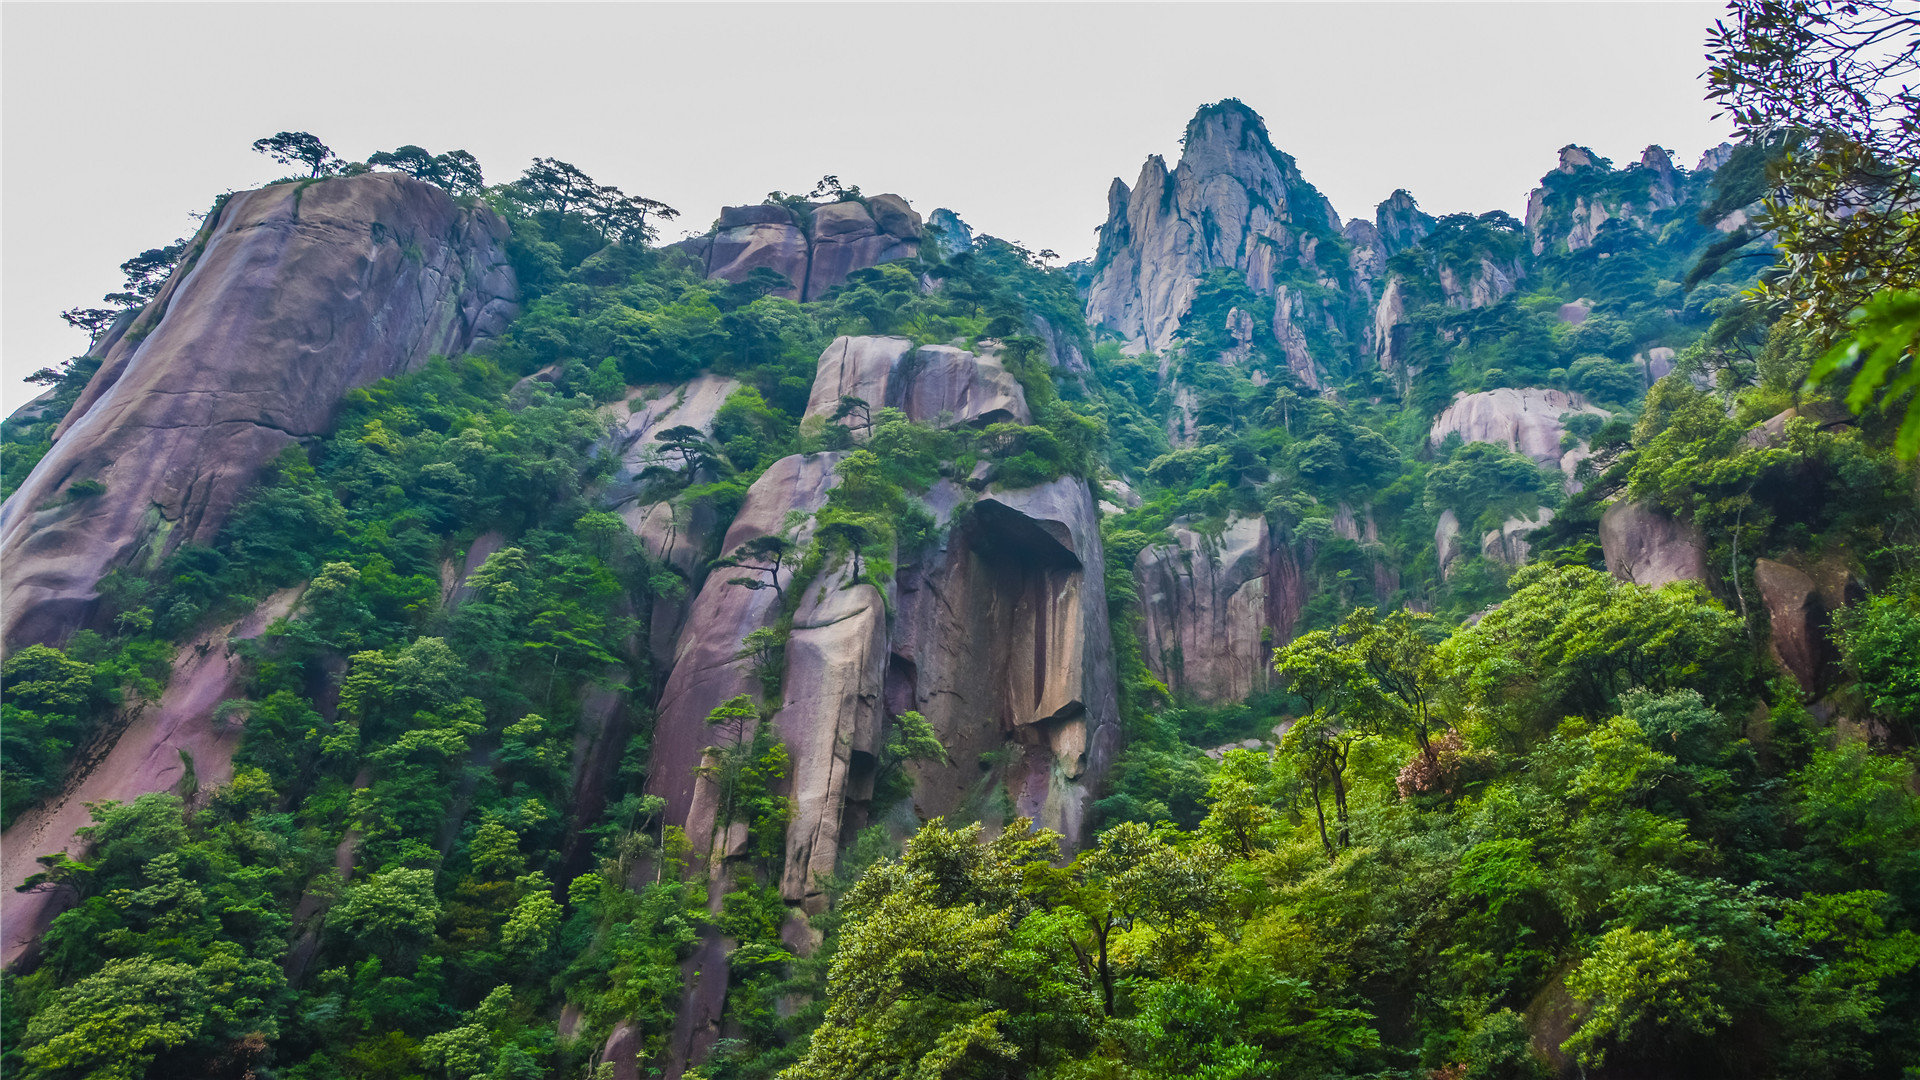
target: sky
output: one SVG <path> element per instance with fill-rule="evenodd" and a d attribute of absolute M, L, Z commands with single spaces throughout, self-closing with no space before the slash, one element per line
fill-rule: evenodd
<path fill-rule="evenodd" d="M 1623 165 L 1657 142 L 1687 168 L 1730 129 L 1701 98 L 1704 32 L 1722 9 L 1713 2 L 1622 3 L 645 5 L 285 4 L 212 5 L 6 4 L 0 14 L 0 410 L 11 410 L 39 390 L 19 378 L 86 349 L 86 338 L 57 317 L 120 286 L 119 262 L 184 235 L 220 191 L 253 187 L 287 172 L 249 149 L 255 139 L 284 130 L 309 130 L 349 159 L 408 143 L 475 153 L 493 183 L 514 178 L 535 155 L 561 158 L 626 191 L 662 200 L 684 212 L 665 232 L 704 231 L 722 205 L 759 201 L 769 190 L 806 191 L 828 172 L 870 194 L 898 192 L 923 214 L 948 205 L 978 230 L 1073 258 L 1090 256 L 1112 178 L 1133 183 L 1149 153 L 1176 160 L 1184 124 L 1201 104 L 1236 96 L 1262 114 L 1275 141 L 1345 217 L 1365 216 L 1395 188 L 1408 188 L 1428 212 L 1523 210 L 1528 192 L 1565 143 L 1578 142 Z"/>

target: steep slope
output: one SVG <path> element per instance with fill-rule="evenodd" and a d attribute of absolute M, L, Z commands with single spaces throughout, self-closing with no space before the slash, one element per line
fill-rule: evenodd
<path fill-rule="evenodd" d="M 435 355 L 456 355 L 500 332 L 515 313 L 515 279 L 502 248 L 507 225 L 488 209 L 464 207 L 436 187 L 392 173 L 275 186 L 231 197 L 219 209 L 164 289 L 109 347 L 100 369 L 61 426 L 53 448 L 0 510 L 0 556 L 8 565 L 0 632 L 8 649 L 32 642 L 58 642 L 87 621 L 103 573 L 137 561 L 150 566 L 183 544 L 211 542 L 259 469 L 290 445 L 324 434 L 344 391 L 412 369 Z"/>

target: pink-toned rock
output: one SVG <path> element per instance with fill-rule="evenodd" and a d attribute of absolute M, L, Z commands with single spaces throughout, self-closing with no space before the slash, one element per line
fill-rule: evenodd
<path fill-rule="evenodd" d="M 902 361 L 914 350 L 911 340 L 903 337 L 869 336 L 842 336 L 832 341 L 820 357 L 806 411 L 806 415 L 832 417 L 842 396 L 857 397 L 867 402 L 871 411 L 876 412 L 889 403 Z"/>
<path fill-rule="evenodd" d="M 1526 563 L 1531 551 L 1528 534 L 1550 522 L 1555 515 L 1551 507 L 1538 507 L 1534 517 L 1519 515 L 1507 519 L 1500 528 L 1484 533 L 1481 542 L 1482 556 L 1513 566 L 1518 566 Z"/>
<path fill-rule="evenodd" d="M 1675 581 L 1706 581 L 1705 542 L 1697 529 L 1648 504 L 1621 500 L 1611 505 L 1601 516 L 1599 531 L 1606 567 L 1616 579 L 1654 588 Z"/>
<path fill-rule="evenodd" d="M 843 821 L 849 798 L 864 803 L 871 797 L 882 719 L 882 684 L 887 662 L 887 605 L 880 593 L 868 584 L 850 585 L 851 565 L 846 563 L 809 585 L 797 611 L 787 647 L 782 707 L 775 719 L 776 731 L 789 750 L 793 816 L 788 825 L 782 893 L 789 903 L 801 904 L 814 914 L 825 907 L 820 880 L 834 870 L 840 848 Z M 864 767 L 856 771 L 852 766 L 857 755 Z"/>
<path fill-rule="evenodd" d="M 1453 509 L 1444 509 L 1439 516 L 1434 537 L 1438 563 L 1443 580 L 1449 579 L 1455 563 L 1464 552 L 1457 541 L 1462 527 Z"/>
<path fill-rule="evenodd" d="M 1771 629 L 1770 652 L 1806 691 L 1817 691 L 1824 682 L 1833 651 L 1828 637 L 1829 611 L 1813 578 L 1799 569 L 1777 561 L 1761 558 L 1754 565 L 1754 580 L 1762 601 L 1767 610 Z"/>
<path fill-rule="evenodd" d="M 902 568 L 885 688 L 889 711 L 920 710 L 948 748 L 951 766 L 917 766 L 916 806 L 926 816 L 964 811 L 993 816 L 993 803 L 981 793 L 1004 786 L 1014 811 L 1064 833 L 1072 845 L 1084 839 L 1085 808 L 1113 752 L 1117 735 L 1117 709 L 1101 569 L 1103 558 L 1091 492 L 1083 481 L 1064 478 L 1034 488 L 984 494 L 916 565 Z M 1011 750 L 1012 758 L 985 776 L 977 767 L 982 754 L 1000 756 Z"/>
<path fill-rule="evenodd" d="M 902 387 L 898 405 L 911 420 L 928 421 L 951 416 L 952 422 L 988 424 L 1002 422 L 1031 423 L 1031 417 L 1023 387 L 991 351 L 977 355 L 949 345 L 927 345 L 916 350 L 909 361 L 909 376 Z"/>
<path fill-rule="evenodd" d="M 1210 704 L 1239 700 L 1270 683 L 1271 649 L 1284 642 L 1290 627 L 1276 629 L 1271 622 L 1267 591 L 1271 545 L 1264 517 L 1231 519 L 1218 536 L 1204 536 L 1179 523 L 1172 528 L 1174 543 L 1143 548 L 1134 567 L 1142 596 L 1144 652 L 1149 669 L 1172 691 Z"/>
<path fill-rule="evenodd" d="M 770 623 L 779 603 L 772 589 L 753 590 L 728 584 L 728 579 L 742 574 L 724 570 L 709 575 L 694 601 L 676 647 L 673 666 L 657 706 L 652 768 L 648 774 L 647 790 L 667 799 L 667 821 L 686 828 L 698 850 L 707 851 L 715 825 L 715 808 L 711 799 L 696 799 L 696 770 L 706 747 L 723 741 L 728 734 L 711 731 L 705 718 L 720 703 L 739 694 L 757 694 L 760 689 L 735 655 L 748 632 Z M 844 454 L 792 455 L 773 464 L 751 487 L 721 546 L 728 553 L 749 540 L 788 531 L 788 514 L 818 511 L 836 480 L 833 470 Z M 803 541 L 808 531 L 804 528 L 793 534 Z"/>
<path fill-rule="evenodd" d="M 972 353 L 952 346 L 932 345 L 915 348 L 907 338 L 853 336 L 837 338 L 821 355 L 806 414 L 833 417 L 842 396 L 856 396 L 867 402 L 872 413 L 886 406 L 900 409 L 911 419 L 928 423 L 944 418 L 953 423 L 1031 422 L 1023 388 L 993 352 Z"/>
<path fill-rule="evenodd" d="M 1256 295 L 1273 293 L 1277 268 L 1289 259 L 1311 268 L 1313 231 L 1342 229 L 1328 201 L 1312 192 L 1292 160 L 1274 150 L 1260 119 L 1239 103 L 1227 102 L 1205 108 L 1188 124 L 1180 164 L 1170 171 L 1160 156 L 1149 157 L 1132 189 L 1117 178 L 1110 189 L 1108 219 L 1100 230 L 1095 275 L 1087 296 L 1088 323 L 1109 328 L 1147 349 L 1161 351 L 1171 344 L 1190 308 L 1200 279 L 1215 268 L 1239 270 Z"/>
<path fill-rule="evenodd" d="M 59 641 L 90 618 L 100 576 L 137 558 L 148 563 L 185 543 L 211 543 L 243 490 L 283 449 L 327 432 L 344 391 L 419 367 L 432 355 L 456 355 L 501 330 L 514 311 L 515 280 L 504 253 L 505 223 L 489 209 L 463 207 L 438 188 L 392 172 L 241 192 L 227 201 L 159 294 L 116 342 L 59 431 L 55 445 L 0 510 L 0 560 L 8 565 L 0 616 L 5 645 Z M 80 479 L 104 483 L 104 492 L 75 500 L 66 493 Z"/>
<path fill-rule="evenodd" d="M 1503 388 L 1458 396 L 1435 420 L 1429 434 L 1429 445 L 1438 449 L 1449 434 L 1458 433 L 1465 442 L 1494 443 L 1530 457 L 1542 465 L 1558 465 L 1562 457 L 1561 439 L 1565 432 L 1562 416 L 1582 413 L 1608 417 L 1608 412 L 1587 404 L 1579 395 L 1551 389 L 1529 388 Z"/>
<path fill-rule="evenodd" d="M 215 715 L 222 701 L 240 697 L 248 667 L 232 648 L 235 642 L 259 636 L 269 624 L 291 612 L 302 589 L 294 588 L 275 593 L 246 617 L 204 633 L 180 647 L 163 693 L 155 703 L 129 703 L 130 719 L 101 758 L 87 766 L 63 794 L 20 815 L 0 840 L 0 888 L 5 890 L 4 938 L 0 940 L 0 964 L 10 965 L 41 936 L 52 919 L 71 903 L 72 895 L 58 889 L 16 893 L 14 889 L 39 870 L 38 857 L 64 851 L 76 859 L 85 859 L 85 843 L 75 833 L 92 821 L 88 804 L 106 801 L 130 802 L 142 795 L 177 789 L 190 773 L 196 788 L 211 789 L 230 780 L 233 756 L 245 727 L 245 715 L 219 720 Z"/>
<path fill-rule="evenodd" d="M 905 238 L 883 231 L 867 208 L 853 200 L 817 207 L 813 212 L 811 232 L 812 245 L 804 300 L 818 300 L 858 270 L 917 255 L 919 220 L 901 201 L 897 208 L 911 218 L 911 238 Z M 889 216 L 898 228 L 905 228 L 898 215 Z"/>

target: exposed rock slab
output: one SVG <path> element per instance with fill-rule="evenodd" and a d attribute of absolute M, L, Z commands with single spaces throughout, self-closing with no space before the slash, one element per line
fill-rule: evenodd
<path fill-rule="evenodd" d="M 1077 843 L 1084 839 L 1085 808 L 1116 747 L 1117 711 L 1102 576 L 1103 558 L 1092 495 L 1084 481 L 1064 478 L 1034 488 L 985 494 L 957 519 L 938 548 L 898 574 L 899 599 L 885 689 L 890 711 L 921 710 L 948 748 L 953 765 L 917 768 L 916 803 L 927 816 L 961 811 L 996 816 L 994 791 L 1003 788 L 1015 814 L 1028 815 Z M 983 754 L 1005 763 L 983 772 L 978 766 Z"/>
<path fill-rule="evenodd" d="M 1206 536 L 1178 523 L 1172 529 L 1174 543 L 1143 548 L 1135 563 L 1142 597 L 1144 650 L 1149 668 L 1172 691 L 1209 703 L 1236 701 L 1268 685 L 1271 648 L 1284 642 L 1292 627 L 1274 628 L 1266 591 L 1273 547 L 1264 517 L 1231 519 L 1218 536 Z"/>
<path fill-rule="evenodd" d="M 810 205 L 798 210 L 772 203 L 724 208 L 710 233 L 671 246 L 693 256 L 708 277 L 740 282 L 758 268 L 772 269 L 791 282 L 791 287 L 777 290 L 775 294 L 802 301 L 819 299 L 858 270 L 918 255 L 923 226 L 918 215 L 897 195 L 883 194 L 864 201 L 848 200 Z"/>
<path fill-rule="evenodd" d="M 1755 561 L 1754 580 L 1768 614 L 1771 629 L 1770 652 L 1806 691 L 1816 691 L 1824 682 L 1834 652 L 1828 635 L 1830 614 L 1819 587 L 1811 576 L 1791 565 L 1764 558 Z"/>
<path fill-rule="evenodd" d="M 241 493 L 283 449 L 327 432 L 344 391 L 418 367 L 431 356 L 458 354 L 500 331 L 514 312 L 515 280 L 504 253 L 505 223 L 489 209 L 463 207 L 438 188 L 391 172 L 284 185 L 234 195 L 196 241 L 200 244 L 115 345 L 60 429 L 54 446 L 0 511 L 0 556 L 7 564 L 1 624 L 6 645 L 58 641 L 87 620 L 96 598 L 94 585 L 106 571 L 139 558 L 156 559 L 185 542 L 210 543 Z M 105 492 L 75 501 L 65 493 L 76 480 L 101 481 Z"/>
<path fill-rule="evenodd" d="M 915 346 L 904 337 L 842 336 L 830 344 L 821 357 L 807 407 L 807 415 L 833 417 L 842 396 L 854 396 L 866 401 L 873 413 L 886 406 L 900 409 L 913 421 L 932 422 L 944 419 L 953 423 L 1031 422 L 1024 389 L 993 352 L 974 353 L 948 345 Z"/>
<path fill-rule="evenodd" d="M 290 613 L 301 591 L 295 587 L 276 593 L 243 619 L 204 633 L 180 647 L 165 689 L 157 701 L 130 705 L 131 717 L 101 757 L 58 797 L 21 815 L 0 839 L 0 887 L 6 890 L 4 938 L 0 940 L 0 964 L 9 965 L 38 939 L 52 919 L 71 902 L 71 894 L 53 890 L 18 893 L 12 891 L 39 870 L 38 857 L 63 851 L 84 860 L 85 845 L 76 832 L 93 821 L 88 804 L 111 800 L 128 802 L 142 795 L 177 789 L 190 767 L 198 787 L 213 788 L 231 778 L 232 758 L 244 731 L 244 718 L 214 719 L 221 701 L 241 696 L 246 667 L 231 643 L 259 636 L 270 623 Z"/>
<path fill-rule="evenodd" d="M 696 770 L 706 747 L 722 741 L 725 734 L 709 730 L 705 717 L 723 701 L 740 694 L 758 694 L 759 688 L 735 655 L 748 632 L 771 623 L 778 602 L 772 589 L 752 590 L 726 583 L 731 574 L 710 574 L 694 601 L 675 650 L 673 666 L 657 707 L 652 763 L 648 776 L 647 791 L 665 797 L 667 822 L 685 827 L 696 845 L 704 852 L 715 827 L 712 799 L 696 800 Z M 723 540 L 721 551 L 728 552 L 759 536 L 779 534 L 788 529 L 788 514 L 818 511 L 837 478 L 832 471 L 844 454 L 792 455 L 775 463 L 749 488 L 741 508 Z"/>
<path fill-rule="evenodd" d="M 1565 432 L 1562 415 L 1583 413 L 1604 416 L 1611 414 L 1588 404 L 1578 395 L 1552 389 L 1530 388 L 1504 388 L 1459 396 L 1433 421 L 1428 443 L 1437 449 L 1450 434 L 1458 433 L 1465 442 L 1495 443 L 1534 459 L 1538 464 L 1558 466 L 1563 455 L 1561 440 Z"/>
<path fill-rule="evenodd" d="M 1696 528 L 1650 505 L 1623 500 L 1610 505 L 1601 517 L 1599 531 L 1606 567 L 1616 579 L 1654 588 L 1677 580 L 1706 581 L 1705 540 Z"/>

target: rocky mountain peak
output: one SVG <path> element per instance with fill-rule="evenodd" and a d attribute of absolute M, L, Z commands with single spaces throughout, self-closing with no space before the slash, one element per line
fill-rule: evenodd
<path fill-rule="evenodd" d="M 1417 245 L 1431 233 L 1436 219 L 1420 210 L 1414 197 L 1404 189 L 1397 189 L 1376 207 L 1375 220 L 1380 238 L 1389 257 Z"/>
<path fill-rule="evenodd" d="M 1589 149 L 1575 144 L 1568 144 L 1559 149 L 1557 172 L 1571 174 L 1583 169 L 1597 167 L 1596 155 Z"/>
<path fill-rule="evenodd" d="M 1261 118 L 1235 99 L 1203 107 L 1187 126 L 1180 163 L 1170 171 L 1162 157 L 1149 155 L 1133 188 L 1116 179 L 1109 189 L 1109 217 L 1101 229 L 1088 303 L 1089 322 L 1113 329 L 1140 348 L 1163 349 L 1172 341 L 1190 307 L 1199 280 L 1216 269 L 1240 270 L 1253 293 L 1272 295 L 1279 267 L 1292 262 L 1317 279 L 1314 249 L 1319 240 L 1338 238 L 1342 224 L 1328 201 L 1303 178 L 1293 160 L 1273 147 Z"/>

